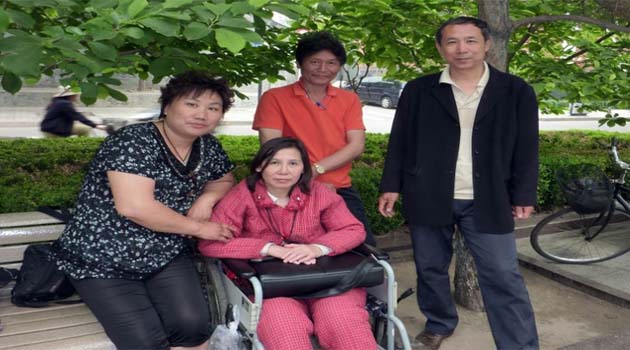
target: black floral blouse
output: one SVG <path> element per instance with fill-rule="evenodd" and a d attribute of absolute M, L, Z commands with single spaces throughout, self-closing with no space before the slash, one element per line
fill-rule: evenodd
<path fill-rule="evenodd" d="M 119 215 L 115 209 L 106 171 L 116 171 L 144 176 L 155 180 L 155 199 L 181 214 L 185 214 L 199 195 L 208 181 L 219 179 L 229 172 L 233 166 L 217 139 L 210 134 L 196 139 L 187 166 L 180 164 L 166 145 L 156 126 L 152 123 L 132 125 L 119 130 L 116 134 L 106 138 L 91 163 L 80 192 L 74 215 L 55 245 L 57 253 L 57 266 L 74 279 L 95 278 L 112 278 L 143 279 L 158 271 L 180 254 L 190 254 L 193 241 L 181 235 L 156 232 L 135 223 Z"/>

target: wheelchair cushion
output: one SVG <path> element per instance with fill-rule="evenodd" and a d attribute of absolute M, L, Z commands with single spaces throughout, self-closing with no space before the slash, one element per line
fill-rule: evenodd
<path fill-rule="evenodd" d="M 291 297 L 315 293 L 336 286 L 340 279 L 350 272 L 367 257 L 354 251 L 350 251 L 343 254 L 318 258 L 316 264 L 310 265 L 297 265 L 284 263 L 278 259 L 269 260 L 258 262 L 249 262 L 250 266 L 254 269 L 262 285 L 264 298 L 270 298 L 283 296 Z M 381 284 L 384 279 L 384 268 L 376 263 L 356 287 L 371 287 Z"/>

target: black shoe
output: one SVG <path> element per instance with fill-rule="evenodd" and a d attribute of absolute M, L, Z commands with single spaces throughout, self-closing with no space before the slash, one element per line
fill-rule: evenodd
<path fill-rule="evenodd" d="M 443 340 L 449 337 L 453 334 L 452 332 L 447 334 L 438 334 L 425 330 L 418 334 L 412 342 L 412 350 L 438 350 Z"/>

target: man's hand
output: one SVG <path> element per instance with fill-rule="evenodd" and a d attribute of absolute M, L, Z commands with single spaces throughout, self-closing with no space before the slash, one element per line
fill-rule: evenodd
<path fill-rule="evenodd" d="M 378 209 L 381 214 L 385 217 L 393 217 L 395 213 L 394 206 L 399 197 L 399 193 L 389 192 L 385 192 L 380 195 L 378 201 Z"/>
<path fill-rule="evenodd" d="M 512 206 L 512 211 L 514 218 L 521 219 L 525 219 L 529 218 L 531 214 L 534 210 L 534 206 Z"/>

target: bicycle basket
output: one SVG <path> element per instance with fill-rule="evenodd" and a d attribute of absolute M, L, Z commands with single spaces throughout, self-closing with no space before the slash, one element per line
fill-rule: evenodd
<path fill-rule="evenodd" d="M 584 214 L 601 212 L 607 209 L 613 200 L 613 195 L 614 187 L 603 171 L 597 166 L 590 164 L 578 164 L 569 166 L 559 169 L 556 173 L 556 178 L 567 202 L 576 212 Z"/>

